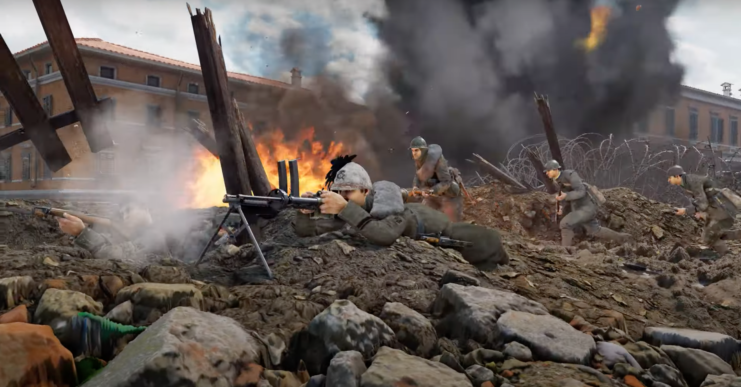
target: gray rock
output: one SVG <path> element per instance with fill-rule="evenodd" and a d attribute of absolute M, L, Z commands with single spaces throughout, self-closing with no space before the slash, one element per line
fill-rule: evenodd
<path fill-rule="evenodd" d="M 689 387 L 699 387 L 708 375 L 734 374 L 732 367 L 715 354 L 701 350 L 668 345 L 662 345 L 660 348 L 670 357 L 676 366 L 682 373 Z"/>
<path fill-rule="evenodd" d="M 560 387 L 588 387 L 588 385 L 582 382 L 572 378 L 568 378 L 560 381 Z"/>
<path fill-rule="evenodd" d="M 455 356 L 449 352 L 445 351 L 440 355 L 439 362 L 460 373 L 464 373 L 465 370 L 460 364 Z"/>
<path fill-rule="evenodd" d="M 127 301 L 121 304 L 120 304 L 108 312 L 104 317 L 116 323 L 127 325 L 131 325 L 133 322 L 133 304 L 129 301 Z"/>
<path fill-rule="evenodd" d="M 639 370 L 643 370 L 641 366 L 629 352 L 623 347 L 621 345 L 610 342 L 597 342 L 597 351 L 604 359 L 604 363 L 609 369 L 613 368 L 616 363 L 626 363 Z"/>
<path fill-rule="evenodd" d="M 50 288 L 45 290 L 34 313 L 33 323 L 43 325 L 49 325 L 54 319 L 67 319 L 76 315 L 80 312 L 86 312 L 97 315 L 103 315 L 103 305 L 85 294 L 77 291 Z"/>
<path fill-rule="evenodd" d="M 632 343 L 628 343 L 623 346 L 634 358 L 639 363 L 643 369 L 648 369 L 657 364 L 665 364 L 674 367 L 674 364 L 666 353 L 665 353 L 659 348 L 642 341 Z"/>
<path fill-rule="evenodd" d="M 381 346 L 394 344 L 396 340 L 393 330 L 380 319 L 359 309 L 350 300 L 336 300 L 328 307 L 311 321 L 308 327 L 309 333 L 323 341 L 329 353 L 334 353 L 344 351 L 359 351 L 365 359 L 371 358 Z"/>
<path fill-rule="evenodd" d="M 548 315 L 548 310 L 541 304 L 514 293 L 473 286 L 464 286 L 456 284 L 447 284 L 442 287 L 433 306 L 433 314 L 440 319 L 437 328 L 438 334 L 455 339 L 465 340 L 471 339 L 485 346 L 495 346 L 499 335 L 499 330 L 496 322 L 502 314 L 512 310 L 531 313 L 537 315 Z"/>
<path fill-rule="evenodd" d="M 326 376 L 326 384 L 333 387 L 356 387 L 360 386 L 360 380 L 363 373 L 366 372 L 367 368 L 364 362 L 362 354 L 356 351 L 346 351 L 338 353 L 331 361 Z"/>
<path fill-rule="evenodd" d="M 492 380 L 495 376 L 493 372 L 487 368 L 480 365 L 472 365 L 465 370 L 466 374 L 474 386 L 480 386 L 481 384 Z"/>
<path fill-rule="evenodd" d="M 652 383 L 652 387 L 672 387 L 667 384 L 661 382 L 655 381 Z"/>
<path fill-rule="evenodd" d="M 370 367 L 361 377 L 361 387 L 399 387 L 405 385 L 419 387 L 440 387 L 444 386 L 467 387 L 474 387 L 465 375 L 457 372 L 442 364 L 406 354 L 404 352 L 386 347 L 382 347 L 376 355 Z"/>
<path fill-rule="evenodd" d="M 734 375 L 708 375 L 704 382 L 702 383 L 701 387 L 741 387 L 741 377 Z"/>
<path fill-rule="evenodd" d="M 517 342 L 513 342 L 506 344 L 503 353 L 505 355 L 525 362 L 532 361 L 532 354 L 531 350 L 527 347 Z"/>
<path fill-rule="evenodd" d="M 304 386 L 306 387 L 325 387 L 326 385 L 326 379 L 325 375 L 315 375 L 310 378 L 309 382 Z"/>
<path fill-rule="evenodd" d="M 653 377 L 654 381 L 664 383 L 672 387 L 687 387 L 687 384 L 684 379 L 680 371 L 674 368 L 667 365 L 662 364 L 653 365 L 649 370 L 650 375 Z"/>
<path fill-rule="evenodd" d="M 649 327 L 644 329 L 643 336 L 643 340 L 653 345 L 657 346 L 670 345 L 698 349 L 708 352 L 714 353 L 725 361 L 730 363 L 734 354 L 738 353 L 740 349 L 736 340 L 732 337 L 723 334 L 696 330 L 662 327 Z"/>
<path fill-rule="evenodd" d="M 400 303 L 392 302 L 384 305 L 383 310 L 380 317 L 395 333 L 397 340 L 411 350 L 415 355 L 426 358 L 429 358 L 436 346 L 437 340 L 437 334 L 432 324 L 424 316 Z"/>
<path fill-rule="evenodd" d="M 592 337 L 577 330 L 559 318 L 549 315 L 537 315 L 516 311 L 509 311 L 499 318 L 497 325 L 504 341 L 518 341 L 528 346 L 533 353 L 535 359 L 546 361 L 552 361 L 560 363 L 589 364 L 592 356 L 596 349 L 595 343 Z"/>
<path fill-rule="evenodd" d="M 461 272 L 453 270 L 447 270 L 442 277 L 439 282 L 439 286 L 441 287 L 447 284 L 452 283 L 461 285 L 466 286 L 480 286 L 480 281 L 473 277 Z"/>
<path fill-rule="evenodd" d="M 487 364 L 491 362 L 500 362 L 505 359 L 505 355 L 498 351 L 486 349 L 478 349 L 469 353 L 464 356 L 462 362 L 464 367 L 469 367 L 477 364 L 482 366 Z"/>
<path fill-rule="evenodd" d="M 158 387 L 170 387 L 186 385 L 213 386 L 235 385 L 236 379 L 243 371 L 247 371 L 250 363 L 261 364 L 266 352 L 265 347 L 238 323 L 230 318 L 196 310 L 189 307 L 178 307 L 171 310 L 149 327 L 134 340 L 99 373 L 86 383 L 85 387 L 137 387 L 151 385 L 152 380 L 159 380 Z"/>

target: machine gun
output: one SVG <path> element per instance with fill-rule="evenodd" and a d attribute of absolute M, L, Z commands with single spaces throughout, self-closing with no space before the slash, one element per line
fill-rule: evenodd
<path fill-rule="evenodd" d="M 442 234 L 423 234 L 419 235 L 417 239 L 429 243 L 434 246 L 437 246 L 445 248 L 461 248 L 472 247 L 473 243 L 470 242 L 452 239 L 441 235 Z"/>
<path fill-rule="evenodd" d="M 261 264 L 267 273 L 268 277 L 272 280 L 272 273 L 265 259 L 261 249 L 251 229 L 248 221 L 242 208 L 248 208 L 253 213 L 267 214 L 275 214 L 287 208 L 306 209 L 318 211 L 322 203 L 322 199 L 318 197 L 314 198 L 306 198 L 300 197 L 299 188 L 299 177 L 297 160 L 288 161 L 291 179 L 291 190 L 289 195 L 287 191 L 287 180 L 285 159 L 278 162 L 279 188 L 271 191 L 268 196 L 236 195 L 225 195 L 223 201 L 228 204 L 229 208 L 226 214 L 207 244 L 203 249 L 196 264 L 197 267 L 201 262 L 207 251 L 231 214 L 235 212 L 239 214 L 242 221 L 242 227 L 246 229 L 250 239 L 257 252 Z"/>

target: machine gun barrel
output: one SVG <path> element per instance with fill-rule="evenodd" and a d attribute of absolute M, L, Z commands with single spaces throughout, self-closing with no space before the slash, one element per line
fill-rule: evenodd
<path fill-rule="evenodd" d="M 307 209 L 318 209 L 322 203 L 322 199 L 318 197 L 314 198 L 309 198 L 290 196 L 283 191 L 277 189 L 272 191 L 268 196 L 236 195 L 225 195 L 223 202 L 225 203 L 239 205 L 249 207 L 255 207 L 270 208 L 276 211 L 280 211 L 286 208 Z"/>

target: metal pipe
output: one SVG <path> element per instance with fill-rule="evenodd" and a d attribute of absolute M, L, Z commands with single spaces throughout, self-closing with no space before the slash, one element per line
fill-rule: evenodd
<path fill-rule="evenodd" d="M 283 192 L 287 192 L 288 190 L 288 186 L 286 168 L 285 160 L 277 161 L 278 165 L 279 189 L 283 191 Z"/>
<path fill-rule="evenodd" d="M 288 162 L 289 166 L 290 178 L 290 188 L 291 186 L 290 196 L 300 197 L 301 195 L 299 191 L 299 173 L 298 169 L 297 160 L 295 159 Z"/>

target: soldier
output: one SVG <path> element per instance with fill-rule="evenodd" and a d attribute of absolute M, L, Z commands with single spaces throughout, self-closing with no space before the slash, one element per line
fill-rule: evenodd
<path fill-rule="evenodd" d="M 369 176 L 363 167 L 352 161 L 342 166 L 332 163 L 339 169 L 332 184 L 327 186 L 332 190 L 322 192 L 323 203 L 320 209 L 321 213 L 335 215 L 331 218 L 312 219 L 310 210 L 298 210 L 294 223 L 294 228 L 297 234 L 302 237 L 314 236 L 344 228 L 348 225 L 354 228 L 371 243 L 382 246 L 391 246 L 401 235 L 416 239 L 423 234 L 438 234 L 454 240 L 471 242 L 473 246 L 460 248 L 460 252 L 466 260 L 480 268 L 489 269 L 499 264 L 506 264 L 510 260 L 502 244 L 500 235 L 496 230 L 466 223 L 453 223 L 442 213 L 419 203 L 404 204 L 401 189 L 396 184 L 386 181 L 382 181 L 372 184 Z M 313 197 L 315 193 L 307 192 L 302 197 Z"/>
<path fill-rule="evenodd" d="M 75 244 L 90 251 L 95 258 L 115 260 L 129 264 L 138 270 L 152 263 L 171 258 L 164 236 L 152 227 L 152 218 L 145 204 L 132 200 L 125 204 L 120 211 L 123 226 L 120 230 L 127 235 L 129 240 L 115 242 L 96 231 L 85 225 L 82 220 L 74 216 L 67 214 L 62 218 L 57 218 L 61 232 L 75 237 Z"/>
<path fill-rule="evenodd" d="M 416 167 L 416 172 L 413 183 L 414 191 L 423 190 L 423 204 L 446 214 L 451 222 L 459 222 L 462 217 L 462 204 L 461 188 L 452 175 L 447 162 L 442 153 L 442 149 L 439 145 L 433 144 L 428 146 L 425 140 L 421 137 L 415 137 L 410 144 L 410 148 Z"/>
<path fill-rule="evenodd" d="M 734 224 L 735 217 L 738 211 L 734 204 L 716 188 L 714 181 L 708 176 L 686 174 L 681 166 L 675 165 L 668 169 L 668 182 L 673 185 L 682 187 L 687 193 L 693 197 L 692 206 L 688 208 L 679 208 L 675 210 L 677 215 L 693 214 L 697 218 L 705 221 L 701 238 L 702 244 L 712 247 L 719 255 L 723 255 L 729 250 L 724 240 L 733 239 L 738 239 L 738 231 L 730 231 Z"/>
<path fill-rule="evenodd" d="M 596 200 L 588 190 L 587 186 L 576 172 L 572 170 L 561 170 L 560 164 L 555 160 L 549 160 L 544 167 L 546 175 L 560 185 L 561 191 L 556 197 L 557 201 L 569 204 L 569 213 L 561 221 L 559 225 L 561 232 L 561 246 L 571 246 L 574 235 L 575 227 L 583 226 L 588 235 L 601 239 L 623 243 L 630 240 L 631 235 L 626 233 L 619 233 L 608 228 L 600 226 L 597 217 L 598 204 Z M 560 216 L 563 212 L 563 204 L 558 212 Z"/>

